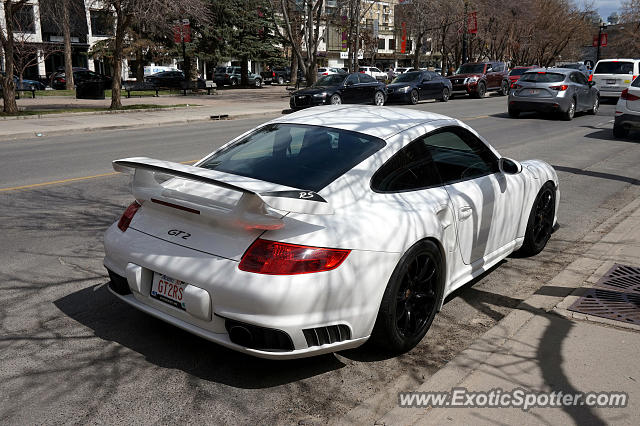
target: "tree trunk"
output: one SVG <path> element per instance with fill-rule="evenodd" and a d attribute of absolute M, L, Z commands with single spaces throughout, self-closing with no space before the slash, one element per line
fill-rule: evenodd
<path fill-rule="evenodd" d="M 241 59 L 241 86 L 243 87 L 247 87 L 249 86 L 248 79 L 248 57 L 244 55 Z"/>
<path fill-rule="evenodd" d="M 291 70 L 290 81 L 292 85 L 296 85 L 297 84 L 298 72 L 298 61 L 297 57 L 294 53 L 292 56 L 291 63 Z"/>
<path fill-rule="evenodd" d="M 64 44 L 65 72 L 66 90 L 74 90 L 74 82 L 72 58 L 71 33 L 70 22 L 70 7 L 69 0 L 63 0 L 63 20 L 62 24 L 63 28 Z"/>
<path fill-rule="evenodd" d="M 15 97 L 16 95 L 14 78 L 14 49 L 13 26 L 13 4 L 9 1 L 4 4 L 6 31 L 6 36 L 0 34 L 2 38 L 5 55 L 5 75 L 2 79 L 3 105 L 3 111 L 8 114 L 16 114 L 18 109 Z"/>
<path fill-rule="evenodd" d="M 144 69 L 143 60 L 144 58 L 142 48 L 138 48 L 136 51 L 136 81 L 141 84 L 144 80 Z"/>
<path fill-rule="evenodd" d="M 123 57 L 122 52 L 126 27 L 128 19 L 124 16 L 121 10 L 117 9 L 116 12 L 116 23 L 115 46 L 114 54 L 113 58 L 114 62 L 114 73 L 112 81 L 112 96 L 110 109 L 122 109 L 121 98 L 122 61 Z"/>

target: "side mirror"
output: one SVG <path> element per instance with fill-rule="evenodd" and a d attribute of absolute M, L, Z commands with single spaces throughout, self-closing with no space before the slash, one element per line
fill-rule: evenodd
<path fill-rule="evenodd" d="M 518 162 L 514 160 L 505 157 L 501 157 L 498 162 L 499 169 L 502 173 L 509 174 L 518 174 L 523 171 L 522 165 Z"/>

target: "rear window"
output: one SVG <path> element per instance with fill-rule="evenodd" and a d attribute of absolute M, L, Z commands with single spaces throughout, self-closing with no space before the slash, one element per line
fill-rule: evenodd
<path fill-rule="evenodd" d="M 386 143 L 378 138 L 354 132 L 319 126 L 284 124 L 270 124 L 260 128 L 225 149 L 220 151 L 200 165 L 202 167 L 293 187 L 317 192 L 362 161 L 383 147 Z"/>
<path fill-rule="evenodd" d="M 565 75 L 560 73 L 538 72 L 526 72 L 520 79 L 520 81 L 528 82 L 551 83 L 561 82 L 565 80 Z"/>
<path fill-rule="evenodd" d="M 514 68 L 516 69 L 512 69 L 509 73 L 510 76 L 522 75 L 523 74 L 529 69 L 526 68 Z"/>
<path fill-rule="evenodd" d="M 594 74 L 633 74 L 633 62 L 628 62 L 618 61 L 616 62 L 602 62 L 598 63 L 594 71 Z"/>

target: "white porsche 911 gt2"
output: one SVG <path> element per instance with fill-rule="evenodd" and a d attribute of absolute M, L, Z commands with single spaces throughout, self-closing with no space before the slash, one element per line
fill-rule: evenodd
<path fill-rule="evenodd" d="M 399 353 L 413 348 L 424 336 L 447 295 L 517 250 L 532 256 L 544 248 L 557 222 L 558 182 L 554 168 L 540 160 L 518 162 L 501 156 L 471 128 L 454 118 L 414 110 L 382 107 L 322 106 L 274 119 L 236 138 L 192 166 L 147 158 L 131 158 L 113 161 L 115 171 L 134 171 L 132 182 L 133 202 L 105 234 L 105 266 L 110 274 L 109 290 L 134 307 L 213 342 L 255 356 L 279 359 L 302 357 L 357 347 L 370 338 L 387 350 Z"/>

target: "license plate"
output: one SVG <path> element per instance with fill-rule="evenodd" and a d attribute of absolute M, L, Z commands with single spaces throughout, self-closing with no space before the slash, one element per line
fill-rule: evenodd
<path fill-rule="evenodd" d="M 538 89 L 530 89 L 529 92 L 530 95 L 535 95 L 539 93 L 541 91 Z"/>
<path fill-rule="evenodd" d="M 153 281 L 150 296 L 180 309 L 186 310 L 185 303 L 182 301 L 185 287 L 189 284 L 182 281 L 158 273 L 154 273 Z"/>
<path fill-rule="evenodd" d="M 614 79 L 608 79 L 607 78 L 606 83 L 612 85 L 616 84 L 616 80 Z"/>

